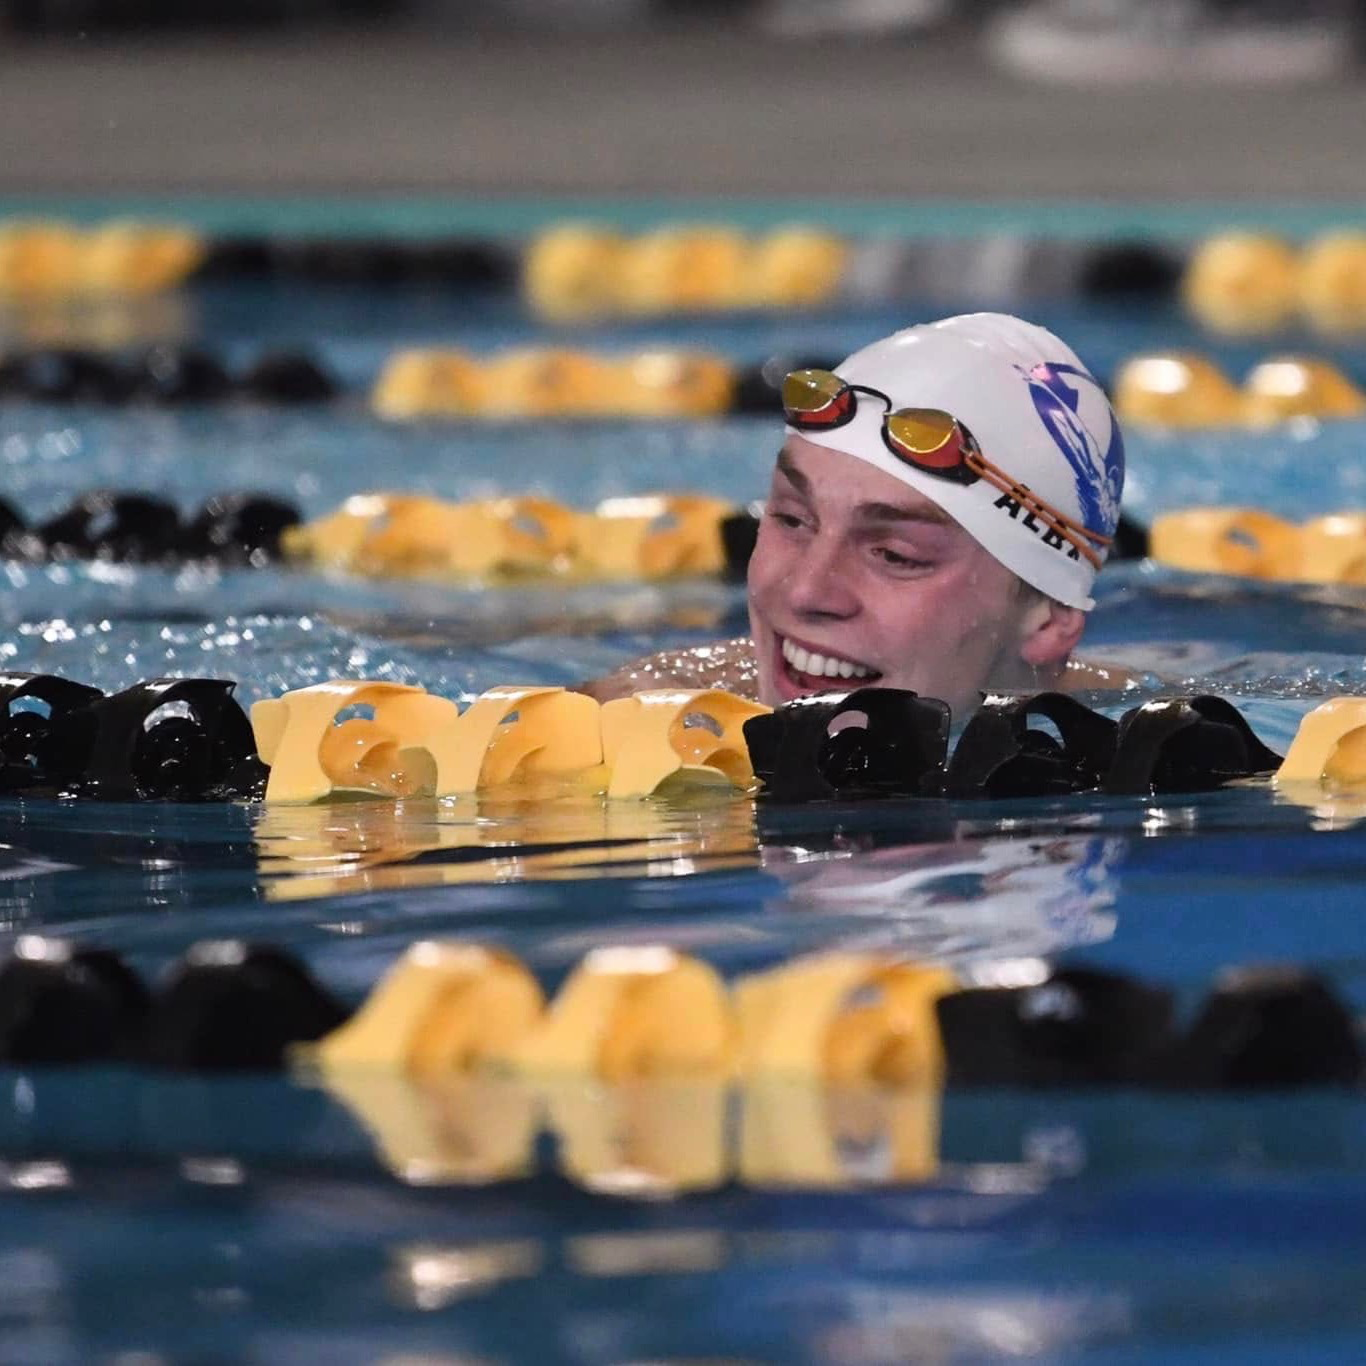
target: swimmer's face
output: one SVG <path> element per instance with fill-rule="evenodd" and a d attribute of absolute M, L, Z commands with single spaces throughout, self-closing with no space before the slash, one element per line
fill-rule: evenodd
<path fill-rule="evenodd" d="M 772 706 L 812 693 L 874 685 L 907 689 L 948 702 L 956 715 L 967 714 L 987 687 L 1047 686 L 1064 664 L 1081 630 L 1083 614 L 1021 590 L 1020 581 L 929 499 L 861 459 L 790 436 L 778 459 L 748 576 L 751 627 L 755 643 L 761 700 Z"/>

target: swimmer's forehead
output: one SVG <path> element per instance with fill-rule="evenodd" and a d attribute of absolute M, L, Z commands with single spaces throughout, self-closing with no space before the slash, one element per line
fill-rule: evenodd
<path fill-rule="evenodd" d="M 789 437 L 779 451 L 775 467 L 777 477 L 810 502 L 825 496 L 837 496 L 846 502 L 851 461 L 859 468 L 859 472 L 877 492 L 864 488 L 853 510 L 855 517 L 870 521 L 911 522 L 960 530 L 959 524 L 941 508 L 919 492 L 847 455 L 803 442 L 799 437 Z"/>

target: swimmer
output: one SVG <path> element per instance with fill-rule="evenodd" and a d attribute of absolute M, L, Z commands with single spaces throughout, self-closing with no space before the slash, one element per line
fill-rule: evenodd
<path fill-rule="evenodd" d="M 648 688 L 724 688 L 775 706 L 804 696 L 874 685 L 906 689 L 948 702 L 957 718 L 972 712 L 984 691 L 1060 689 L 1078 691 L 1124 686 L 1126 674 L 1073 659 L 1092 602 L 1091 589 L 1116 530 L 1124 476 L 1122 435 L 1104 392 L 1074 353 L 1049 331 L 1005 314 L 979 313 L 908 328 L 854 353 L 833 372 L 799 371 L 786 378 L 783 394 L 787 424 L 748 573 L 749 637 L 647 657 L 583 687 L 601 701 Z"/>

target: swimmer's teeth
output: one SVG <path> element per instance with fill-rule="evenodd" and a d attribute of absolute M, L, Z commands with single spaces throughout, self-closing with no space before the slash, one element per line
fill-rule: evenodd
<path fill-rule="evenodd" d="M 795 671 L 812 677 L 853 678 L 863 679 L 873 676 L 875 671 L 849 661 L 812 652 L 784 639 L 781 648 L 782 656 Z"/>

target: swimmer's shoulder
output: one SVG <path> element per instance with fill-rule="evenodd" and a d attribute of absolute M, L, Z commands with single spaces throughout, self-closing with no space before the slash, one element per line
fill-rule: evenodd
<path fill-rule="evenodd" d="M 1121 691 L 1139 686 L 1150 679 L 1118 665 L 1097 660 L 1071 659 L 1066 666 L 1059 690 L 1069 693 L 1079 693 Z"/>
<path fill-rule="evenodd" d="M 576 689 L 603 702 L 651 689 L 722 689 L 750 699 L 757 699 L 757 666 L 752 639 L 744 636 L 693 647 L 658 652 L 633 661 L 603 677 L 580 684 Z M 1138 686 L 1146 679 L 1123 667 L 1097 660 L 1071 659 L 1054 687 L 1069 693 L 1121 691 Z"/>
<path fill-rule="evenodd" d="M 579 685 L 576 689 L 603 702 L 651 689 L 722 689 L 750 699 L 757 698 L 757 668 L 752 640 L 744 636 L 693 647 L 662 651 L 633 661 L 605 676 Z"/>

